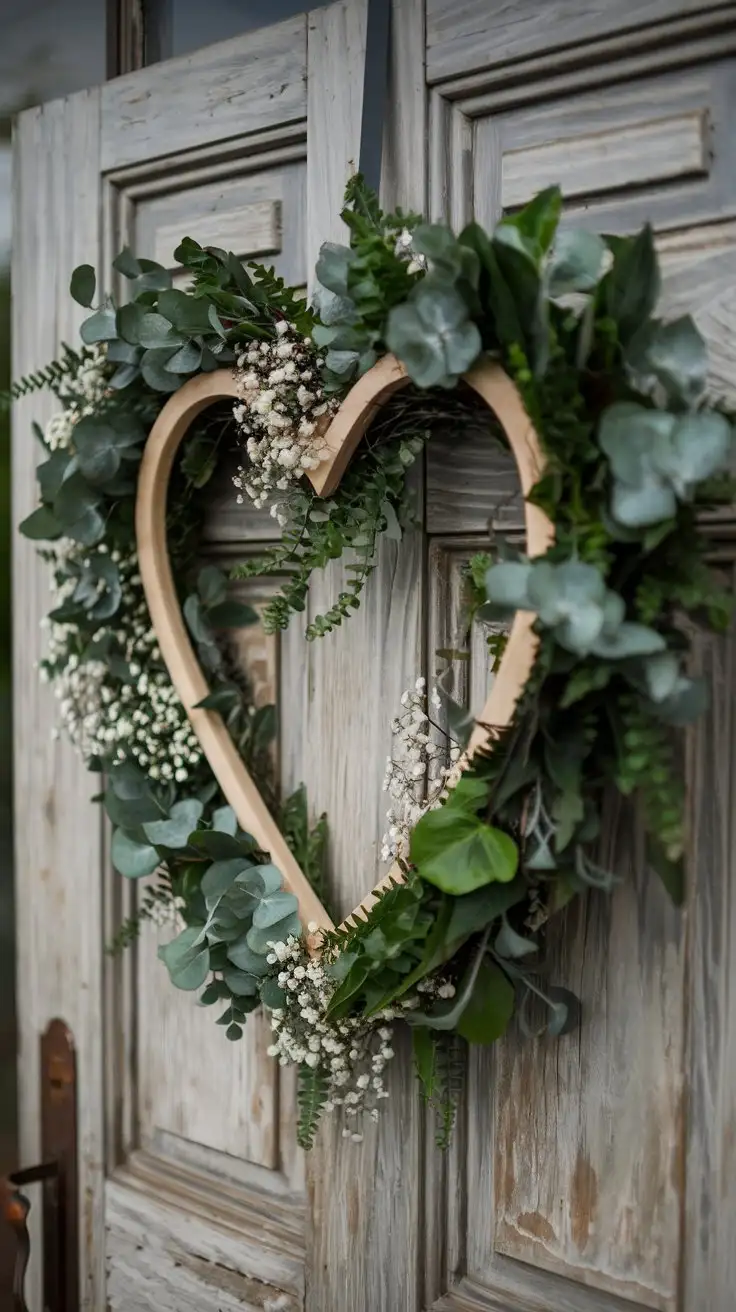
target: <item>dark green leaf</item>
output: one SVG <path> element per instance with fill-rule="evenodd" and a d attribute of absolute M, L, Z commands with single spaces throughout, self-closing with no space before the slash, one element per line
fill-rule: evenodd
<path fill-rule="evenodd" d="M 489 1044 L 494 1042 L 505 1033 L 513 1013 L 515 997 L 514 988 L 498 965 L 485 957 L 480 965 L 471 996 L 458 1022 L 458 1033 L 470 1043 Z"/>
<path fill-rule="evenodd" d="M 115 311 L 109 307 L 105 307 L 96 312 L 82 323 L 80 330 L 82 341 L 87 345 L 92 345 L 100 342 L 113 340 L 117 337 L 116 318 Z"/>
<path fill-rule="evenodd" d="M 113 268 L 128 279 L 133 279 L 138 277 L 141 272 L 141 266 L 139 262 L 132 253 L 129 247 L 125 247 L 113 260 Z"/>
<path fill-rule="evenodd" d="M 64 527 L 56 518 L 50 509 L 42 505 L 22 521 L 18 530 L 26 537 L 32 540 L 45 540 L 52 541 L 58 539 L 64 532 Z"/>
<path fill-rule="evenodd" d="M 215 628 L 234 628 L 248 626 L 259 622 L 260 618 L 257 611 L 249 605 L 235 601 L 225 601 L 208 609 L 207 618 L 210 624 Z"/>
<path fill-rule="evenodd" d="M 154 847 L 149 844 L 140 843 L 131 838 L 125 831 L 119 829 L 114 832 L 111 849 L 112 862 L 116 870 L 127 878 L 136 879 L 152 874 L 159 865 L 159 857 Z"/>
<path fill-rule="evenodd" d="M 493 881 L 510 882 L 515 875 L 518 863 L 518 849 L 509 835 L 484 823 L 479 817 L 455 807 L 444 806 L 423 815 L 411 835 L 411 859 L 424 880 L 455 896 L 463 895 Z"/>
<path fill-rule="evenodd" d="M 73 299 L 80 305 L 86 308 L 90 308 L 94 299 L 96 287 L 96 276 L 94 268 L 88 264 L 83 264 L 74 269 L 70 283 L 70 293 Z"/>

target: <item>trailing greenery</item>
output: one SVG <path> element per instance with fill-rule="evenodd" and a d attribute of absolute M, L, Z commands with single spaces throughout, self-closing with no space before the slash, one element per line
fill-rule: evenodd
<path fill-rule="evenodd" d="M 611 891 L 621 874 L 601 866 L 597 850 L 605 795 L 612 790 L 638 804 L 652 862 L 676 903 L 685 896 L 685 809 L 677 729 L 704 711 L 708 691 L 690 669 L 690 634 L 697 623 L 721 633 L 730 621 L 731 600 L 710 568 L 701 514 L 732 498 L 732 416 L 708 398 L 706 346 L 691 319 L 658 320 L 659 274 L 651 229 L 620 239 L 560 226 L 561 194 L 551 187 L 488 234 L 472 223 L 459 234 L 398 211 L 387 216 L 356 176 L 345 195 L 349 244 L 322 247 L 311 307 L 270 271 L 185 238 L 175 255 L 192 277 L 188 290 L 173 289 L 167 271 L 126 251 L 114 263 L 130 289 L 126 305 L 95 301 L 95 275 L 88 265 L 74 271 L 71 294 L 93 311 L 82 327 L 83 351 L 17 385 L 16 395 L 49 384 L 65 406 L 41 437 L 47 448 L 38 472 L 42 504 L 21 526 L 29 538 L 49 543 L 58 589 L 45 671 L 60 687 L 62 718 L 94 769 L 103 772 L 115 867 L 131 880 L 158 874 L 138 908 L 143 917 L 176 916 L 180 932 L 159 951 L 174 984 L 223 1009 L 217 1019 L 230 1039 L 239 1039 L 247 1014 L 262 1002 L 272 1011 L 273 1056 L 299 1066 L 300 1143 L 311 1147 L 321 1112 L 340 1107 L 348 1118 L 378 1114 L 394 1023 L 411 1029 L 417 1075 L 444 1144 L 452 1128 L 467 1044 L 493 1044 L 515 1019 L 526 1034 L 562 1035 L 581 1023 L 578 999 L 546 977 L 543 948 L 548 923 L 576 894 Z M 533 614 L 538 656 L 509 725 L 496 727 L 463 770 L 458 760 L 474 721 L 449 695 L 454 663 L 469 659 L 469 642 L 439 652 L 447 668 L 430 700 L 420 679 L 391 730 L 407 750 L 386 772 L 393 805 L 387 850 L 398 862 L 366 914 L 320 936 L 299 922 L 296 900 L 221 797 L 162 663 L 137 574 L 133 520 L 136 475 L 146 435 L 168 395 L 202 371 L 232 366 L 241 397 L 234 410 L 215 408 L 189 433 L 177 465 L 166 525 L 182 609 L 211 690 L 203 705 L 219 713 L 322 903 L 326 903 L 326 819 L 310 824 L 305 790 L 281 802 L 270 765 L 276 712 L 254 705 L 228 645 L 227 631 L 260 618 L 235 598 L 221 570 L 200 560 L 201 491 L 232 444 L 243 452 L 236 484 L 260 507 L 268 490 L 283 535 L 263 559 L 237 565 L 234 576 L 287 575 L 262 620 L 271 633 L 307 608 L 312 571 L 346 555 L 347 584 L 325 614 L 310 617 L 305 636 L 320 638 L 349 618 L 370 578 L 380 535 L 398 540 L 413 515 L 405 477 L 429 442 L 481 423 L 495 437 L 499 430 L 462 387 L 463 375 L 487 354 L 499 361 L 518 389 L 543 449 L 546 467 L 530 498 L 554 524 L 554 545 L 534 561 L 495 537 L 468 564 L 466 622 L 489 625 L 489 654 L 501 660 L 508 625 L 519 610 Z M 334 494 L 321 499 L 301 476 L 319 464 L 323 429 L 353 382 L 389 350 L 400 359 L 412 383 L 378 417 Z M 133 921 L 119 935 L 120 946 L 136 933 Z M 438 768 L 442 740 L 451 763 Z"/>

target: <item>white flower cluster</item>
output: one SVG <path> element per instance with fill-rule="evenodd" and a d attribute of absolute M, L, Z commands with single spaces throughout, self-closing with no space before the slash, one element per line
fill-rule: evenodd
<path fill-rule="evenodd" d="M 285 491 L 307 471 L 316 468 L 325 454 L 324 435 L 326 418 L 336 407 L 336 402 L 324 396 L 319 377 L 319 358 L 309 338 L 300 337 L 293 324 L 282 321 L 276 325 L 276 339 L 252 344 L 238 359 L 237 386 L 240 399 L 234 407 L 234 417 L 246 439 L 245 445 L 250 465 L 238 469 L 233 481 L 239 492 L 237 500 L 242 504 L 244 491 L 257 507 L 263 507 L 275 491 Z M 285 518 L 278 500 L 271 506 L 271 512 L 283 525 Z"/>
<path fill-rule="evenodd" d="M 339 1105 L 357 1127 L 343 1129 L 343 1135 L 359 1142 L 363 1137 L 354 1118 L 367 1113 L 373 1121 L 378 1119 L 380 1101 L 388 1097 L 383 1072 L 394 1054 L 391 1044 L 391 1028 L 386 1022 L 418 1004 L 414 997 L 400 1009 L 387 1008 L 368 1023 L 361 1018 L 325 1019 L 325 1012 L 336 986 L 320 958 L 312 958 L 303 943 L 293 936 L 285 941 L 273 943 L 267 961 L 281 967 L 277 979 L 287 998 L 285 1009 L 271 1012 L 271 1025 L 276 1039 L 267 1052 L 284 1066 L 293 1063 L 323 1070 L 327 1078 L 329 1097 L 324 1109 L 330 1111 Z M 309 925 L 310 933 L 318 927 Z"/>
<path fill-rule="evenodd" d="M 145 918 L 158 928 L 171 929 L 177 934 L 185 928 L 185 922 L 182 913 L 187 905 L 184 898 L 158 892 L 145 901 Z"/>
<path fill-rule="evenodd" d="M 54 679 L 62 723 L 83 756 L 136 760 L 151 778 L 184 783 L 201 758 L 201 749 L 179 698 L 161 661 L 161 655 L 151 626 L 135 553 L 122 557 L 119 551 L 113 551 L 110 558 L 117 564 L 122 592 L 122 605 L 114 629 L 104 625 L 92 636 L 95 643 L 112 636 L 129 668 L 132 681 L 126 684 L 113 677 L 104 662 L 85 659 L 75 648 L 76 626 L 42 621 L 50 629 L 48 655 L 41 667 L 41 678 Z M 61 569 L 73 553 L 83 564 L 88 549 L 73 543 L 65 543 L 56 557 Z M 55 599 L 58 606 L 74 591 L 75 579 L 63 580 Z M 105 553 L 104 543 L 95 550 Z"/>
<path fill-rule="evenodd" d="M 460 756 L 460 749 L 454 746 L 449 753 L 450 765 L 446 764 L 448 754 L 446 746 L 433 739 L 430 731 L 433 727 L 428 710 L 425 678 L 417 678 L 414 688 L 404 692 L 401 698 L 402 713 L 392 722 L 392 731 L 395 741 L 392 753 L 387 759 L 383 788 L 392 797 L 392 805 L 387 813 L 388 829 L 382 840 L 381 860 L 388 862 L 400 857 L 407 858 L 411 831 L 426 811 L 440 805 L 444 797 L 448 778 Z M 438 710 L 442 704 L 435 688 L 431 697 L 431 706 Z"/>
<path fill-rule="evenodd" d="M 95 414 L 107 390 L 109 374 L 105 344 L 98 344 L 92 348 L 73 375 L 65 375 L 56 386 L 58 397 L 65 403 L 65 408 L 49 420 L 44 435 L 50 451 L 70 449 L 73 431 L 80 418 Z"/>
<path fill-rule="evenodd" d="M 398 236 L 395 247 L 395 255 L 408 262 L 407 273 L 412 274 L 419 272 L 425 272 L 427 268 L 427 260 L 425 256 L 418 253 L 414 250 L 412 234 L 406 227 Z"/>

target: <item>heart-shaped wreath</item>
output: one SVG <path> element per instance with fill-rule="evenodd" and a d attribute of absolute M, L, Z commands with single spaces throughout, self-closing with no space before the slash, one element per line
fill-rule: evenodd
<path fill-rule="evenodd" d="M 226 1007 L 219 1020 L 236 1040 L 248 1013 L 262 1003 L 271 1010 L 275 1058 L 300 1067 L 300 1141 L 309 1147 L 322 1109 L 343 1106 L 347 1135 L 360 1138 L 363 1113 L 377 1118 L 394 1022 L 412 1026 L 418 1076 L 447 1136 L 466 1042 L 492 1043 L 515 1015 L 526 1030 L 530 997 L 546 1007 L 548 1032 L 561 1035 L 578 1017 L 575 997 L 545 980 L 538 956 L 545 925 L 577 892 L 611 889 L 617 878 L 594 859 L 604 789 L 639 795 L 653 861 L 675 900 L 682 899 L 683 807 L 671 731 L 703 710 L 705 688 L 687 673 L 687 617 L 721 631 L 728 623 L 731 602 L 708 567 L 699 513 L 731 497 L 732 422 L 723 405 L 706 401 L 706 347 L 690 318 L 664 323 L 653 317 L 660 285 L 652 232 L 619 239 L 559 225 L 560 194 L 551 188 L 488 235 L 473 223 L 459 235 L 400 212 L 387 216 L 355 177 L 345 199 L 351 246 L 323 246 L 311 308 L 270 271 L 186 239 L 174 256 L 193 278 L 187 291 L 172 287 L 170 272 L 125 250 L 113 266 L 130 286 L 125 305 L 108 298 L 81 325 L 83 347 L 13 386 L 13 397 L 49 385 L 64 405 L 39 436 L 46 454 L 38 470 L 42 504 L 21 526 L 28 538 L 50 541 L 57 591 L 44 674 L 57 682 L 63 720 L 91 767 L 103 772 L 115 867 L 130 879 L 148 878 L 136 918 L 123 927 L 116 946 L 131 940 L 141 918 L 178 921 L 178 934 L 159 951 L 174 984 Z M 490 696 L 477 725 L 449 694 L 454 653 L 430 698 L 423 678 L 403 698 L 385 782 L 392 801 L 384 850 L 390 873 L 337 930 L 328 913 L 324 816 L 311 828 L 305 790 L 281 802 L 272 774 L 273 707 L 256 707 L 227 640 L 227 630 L 261 619 L 272 632 L 304 609 L 310 572 L 349 550 L 351 583 L 306 635 L 320 637 L 349 617 L 369 576 L 379 534 L 399 536 L 411 513 L 404 478 L 435 431 L 447 422 L 503 435 L 516 460 L 526 507 L 527 556 L 493 538 L 467 569 L 467 622 L 513 620 L 508 643 L 490 638 L 498 664 Z M 226 576 L 199 560 L 200 491 L 233 441 L 242 453 L 236 495 L 270 507 L 284 532 L 279 547 L 234 574 L 288 573 L 287 583 L 260 615 L 230 597 Z M 83 265 L 72 276 L 72 296 L 92 307 L 95 271 Z"/>

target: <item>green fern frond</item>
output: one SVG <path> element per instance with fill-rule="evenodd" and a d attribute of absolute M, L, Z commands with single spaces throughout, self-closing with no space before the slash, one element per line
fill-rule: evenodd
<path fill-rule="evenodd" d="M 436 1062 L 439 1088 L 435 1098 L 437 1121 L 436 1145 L 444 1151 L 449 1145 L 456 1120 L 458 1107 L 464 1090 L 466 1071 L 466 1045 L 456 1032 L 443 1033 L 440 1040 L 436 1045 Z"/>
<path fill-rule="evenodd" d="M 354 924 L 345 929 L 339 929 L 325 934 L 324 947 L 336 948 L 341 952 L 351 951 L 373 932 L 387 917 L 394 919 L 420 899 L 422 894 L 422 885 L 417 876 L 409 876 L 405 882 L 401 882 L 391 875 L 389 884 L 374 891 L 375 901 L 366 914 L 365 919 L 356 918 Z"/>
<path fill-rule="evenodd" d="M 318 1067 L 314 1069 L 302 1064 L 298 1070 L 297 1098 L 299 1113 L 297 1131 L 297 1141 L 302 1148 L 309 1150 L 313 1145 L 321 1114 L 328 1097 L 328 1082 L 326 1073 Z"/>
<path fill-rule="evenodd" d="M 10 388 L 0 393 L 0 412 L 9 409 L 13 402 L 40 391 L 56 388 L 61 381 L 79 367 L 82 357 L 70 348 L 64 345 L 62 358 L 52 361 L 47 365 L 12 382 Z"/>

